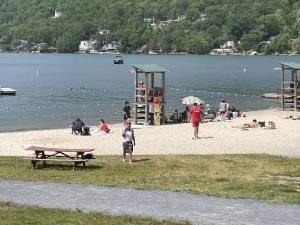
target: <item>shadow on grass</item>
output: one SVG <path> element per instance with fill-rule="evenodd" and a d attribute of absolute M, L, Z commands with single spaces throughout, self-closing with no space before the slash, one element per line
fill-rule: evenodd
<path fill-rule="evenodd" d="M 33 170 L 71 170 L 72 172 L 73 168 L 73 165 L 69 165 L 53 164 L 42 165 L 40 164 L 41 165 L 36 165 L 36 168 Z M 87 165 L 84 167 L 79 165 L 75 167 L 75 171 L 82 170 L 98 170 L 104 168 L 103 166 L 93 165 Z"/>
<path fill-rule="evenodd" d="M 132 162 L 135 163 L 143 162 L 150 161 L 150 159 L 148 158 L 145 158 L 141 159 L 133 159 Z"/>

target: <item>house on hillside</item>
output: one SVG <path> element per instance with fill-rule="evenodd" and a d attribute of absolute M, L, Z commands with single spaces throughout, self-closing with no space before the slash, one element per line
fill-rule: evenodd
<path fill-rule="evenodd" d="M 57 18 L 63 15 L 62 12 L 55 10 L 54 14 L 55 15 L 50 18 Z"/>
<path fill-rule="evenodd" d="M 112 32 L 109 30 L 99 30 L 99 34 L 102 35 L 108 35 Z"/>
<path fill-rule="evenodd" d="M 117 53 L 118 51 L 117 52 L 118 45 L 116 41 L 111 42 L 110 44 L 104 45 L 101 49 L 102 52 L 111 53 Z"/>
<path fill-rule="evenodd" d="M 181 15 L 176 18 L 178 19 L 174 21 L 178 22 L 183 22 L 186 18 L 186 16 L 185 15 Z"/>
<path fill-rule="evenodd" d="M 150 24 L 153 29 L 156 30 L 158 27 L 156 23 L 155 22 L 154 18 L 153 17 L 153 22 Z"/>
<path fill-rule="evenodd" d="M 207 18 L 206 19 L 207 15 L 206 14 L 202 12 L 202 14 L 201 12 L 197 20 L 197 21 L 202 22 L 200 21 L 205 21 Z"/>
<path fill-rule="evenodd" d="M 225 42 L 223 45 L 219 46 L 224 49 L 235 49 L 236 47 L 235 42 L 233 41 L 229 41 Z"/>
<path fill-rule="evenodd" d="M 150 18 L 144 18 L 143 21 L 145 23 L 151 23 L 152 21 L 152 19 Z"/>
<path fill-rule="evenodd" d="M 23 51 L 27 52 L 31 51 L 31 49 L 33 46 L 33 44 L 25 40 L 21 40 L 21 44 L 16 47 L 16 50 L 18 51 L 25 52 Z"/>
<path fill-rule="evenodd" d="M 212 55 L 232 55 L 237 53 L 236 50 L 236 46 L 234 41 L 228 41 L 226 42 L 222 45 L 220 45 L 220 48 L 215 49 L 211 50 L 209 54 Z"/>
<path fill-rule="evenodd" d="M 186 18 L 186 16 L 185 15 L 181 15 L 177 17 L 177 19 L 162 20 L 157 23 L 155 23 L 154 17 L 152 20 L 151 26 L 154 30 L 161 29 L 162 29 L 168 26 L 173 23 L 183 22 Z M 150 23 L 151 20 L 147 18 L 144 18 L 144 22 Z"/>
<path fill-rule="evenodd" d="M 89 53 L 90 51 L 95 49 L 97 42 L 98 41 L 90 40 L 88 41 L 81 41 L 79 47 L 79 52 L 84 53 Z"/>

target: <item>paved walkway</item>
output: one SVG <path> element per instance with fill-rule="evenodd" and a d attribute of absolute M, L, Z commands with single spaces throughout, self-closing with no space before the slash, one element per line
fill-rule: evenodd
<path fill-rule="evenodd" d="M 178 220 L 186 220 L 199 225 L 257 225 L 283 225 L 287 224 L 292 225 L 300 225 L 300 205 L 290 205 L 270 204 L 252 200 L 247 200 L 229 199 L 190 194 L 186 193 L 163 191 L 146 191 L 118 188 L 99 187 L 90 185 L 76 185 L 58 184 L 42 182 L 31 182 L 0 180 L 0 202 L 9 201 L 19 204 L 32 205 L 49 208 L 61 208 L 75 210 L 102 212 L 115 215 L 129 215 L 145 217 L 151 217 L 155 219 Z"/>

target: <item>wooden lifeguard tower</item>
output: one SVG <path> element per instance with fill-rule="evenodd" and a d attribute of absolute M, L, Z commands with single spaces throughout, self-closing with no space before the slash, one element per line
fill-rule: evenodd
<path fill-rule="evenodd" d="M 291 62 L 287 62 L 285 63 L 281 63 L 281 89 L 282 107 L 282 111 L 289 110 L 299 111 L 300 107 L 300 83 L 298 80 L 298 75 L 297 73 L 299 69 L 300 71 L 300 64 L 298 63 Z M 286 74 L 287 71 L 290 71 L 290 75 L 289 78 Z"/>
<path fill-rule="evenodd" d="M 145 125 L 152 124 L 159 125 L 165 123 L 165 106 L 166 102 L 165 100 L 166 78 L 165 78 L 167 70 L 155 64 L 141 64 L 137 65 L 132 65 L 134 69 L 135 78 L 134 80 L 135 84 L 134 97 L 134 123 L 141 123 Z"/>

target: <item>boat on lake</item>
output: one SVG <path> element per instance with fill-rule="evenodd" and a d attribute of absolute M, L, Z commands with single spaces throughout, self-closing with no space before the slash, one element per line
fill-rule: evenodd
<path fill-rule="evenodd" d="M 123 57 L 119 55 L 117 55 L 114 60 L 114 64 L 123 64 L 124 62 Z"/>
<path fill-rule="evenodd" d="M 16 95 L 16 90 L 15 89 L 7 88 L 1 88 L 0 86 L 0 95 Z"/>

